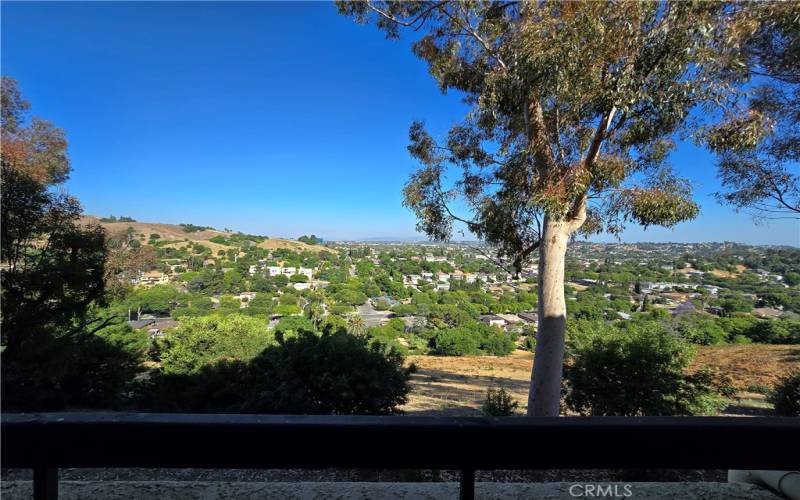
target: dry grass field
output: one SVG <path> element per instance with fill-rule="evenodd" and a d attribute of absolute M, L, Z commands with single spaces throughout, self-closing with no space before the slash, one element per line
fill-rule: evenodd
<path fill-rule="evenodd" d="M 132 227 L 134 232 L 138 235 L 141 242 L 145 243 L 149 238 L 150 234 L 158 234 L 161 241 L 176 241 L 165 246 L 179 248 L 191 243 L 196 242 L 209 248 L 215 256 L 219 250 L 228 250 L 230 246 L 207 241 L 216 236 L 227 236 L 225 232 L 211 229 L 186 233 L 180 225 L 142 222 L 127 222 L 101 223 L 97 217 L 87 215 L 82 217 L 82 222 L 100 224 L 110 235 L 127 230 L 128 227 Z M 299 252 L 307 250 L 313 252 L 324 250 L 335 253 L 336 251 L 327 247 L 311 245 L 302 242 L 277 238 L 268 238 L 257 246 L 270 250 L 284 248 Z"/>
<path fill-rule="evenodd" d="M 717 269 L 715 269 L 709 272 L 716 277 L 730 279 L 738 277 L 736 273 L 732 273 L 728 271 Z"/>
<path fill-rule="evenodd" d="M 520 410 L 524 411 L 527 402 L 528 384 L 532 362 L 532 354 L 522 351 L 518 351 L 509 357 L 473 356 L 458 357 L 410 356 L 408 362 L 416 363 L 418 370 L 412 377 L 412 391 L 408 402 L 402 409 L 410 414 L 463 415 L 478 415 L 488 387 L 503 388 L 509 391 L 520 404 Z M 737 388 L 743 391 L 743 396 L 753 400 L 753 405 L 764 399 L 752 394 L 744 394 L 744 390 L 751 384 L 773 385 L 780 376 L 792 369 L 800 369 L 800 346 L 772 345 L 732 345 L 728 346 L 700 346 L 693 368 L 708 366 L 731 378 Z"/>

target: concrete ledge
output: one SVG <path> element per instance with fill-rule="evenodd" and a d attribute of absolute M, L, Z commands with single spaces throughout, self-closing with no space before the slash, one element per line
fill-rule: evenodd
<path fill-rule="evenodd" d="M 458 483 L 387 483 L 365 482 L 216 482 L 172 481 L 61 481 L 59 485 L 59 499 L 64 500 L 100 499 L 105 500 L 140 499 L 201 500 L 268 499 L 278 498 L 287 500 L 376 499 L 437 500 L 458 498 Z M 739 483 L 711 483 L 695 482 L 673 483 L 512 483 L 478 482 L 476 486 L 476 498 L 506 500 L 527 498 L 569 500 L 579 498 L 682 499 L 776 500 L 781 498 L 770 491 L 751 484 Z M 0 491 L 4 500 L 29 500 L 32 496 L 32 483 L 28 481 L 4 481 Z"/>

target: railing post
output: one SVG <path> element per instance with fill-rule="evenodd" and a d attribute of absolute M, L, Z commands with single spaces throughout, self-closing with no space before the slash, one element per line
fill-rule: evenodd
<path fill-rule="evenodd" d="M 51 467 L 35 467 L 33 470 L 33 496 L 34 500 L 57 500 L 58 496 L 58 469 Z"/>
<path fill-rule="evenodd" d="M 461 469 L 460 490 L 460 500 L 474 500 L 475 496 L 475 469 Z"/>

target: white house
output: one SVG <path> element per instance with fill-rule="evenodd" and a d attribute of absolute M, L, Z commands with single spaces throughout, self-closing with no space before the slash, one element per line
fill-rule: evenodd
<path fill-rule="evenodd" d="M 161 271 L 150 271 L 146 272 L 140 272 L 138 279 L 132 280 L 134 284 L 136 284 L 147 287 L 169 283 L 169 276 Z"/>
<path fill-rule="evenodd" d="M 490 326 L 496 326 L 501 328 L 506 325 L 506 321 L 502 318 L 496 315 L 492 314 L 488 314 L 479 316 L 479 320 Z"/>
<path fill-rule="evenodd" d="M 266 269 L 270 277 L 271 276 L 284 275 L 289 276 L 297 274 L 304 275 L 311 279 L 313 273 L 313 269 L 300 267 L 299 268 L 293 267 L 270 266 L 266 266 Z"/>

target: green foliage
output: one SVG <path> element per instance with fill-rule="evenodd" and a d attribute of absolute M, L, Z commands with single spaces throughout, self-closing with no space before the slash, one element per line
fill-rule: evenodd
<path fill-rule="evenodd" d="M 506 333 L 496 328 L 488 327 L 481 325 L 486 328 L 480 328 L 481 337 L 480 344 L 480 350 L 485 354 L 496 356 L 504 356 L 512 353 L 516 347 L 514 340 Z"/>
<path fill-rule="evenodd" d="M 429 72 L 443 91 L 454 90 L 463 93 L 471 107 L 467 117 L 438 142 L 419 122 L 411 125 L 409 153 L 422 164 L 404 188 L 404 204 L 417 215 L 419 229 L 435 240 L 449 240 L 456 218 L 448 205 L 459 197 L 476 209 L 475 217 L 467 222 L 470 230 L 510 259 L 518 271 L 539 241 L 538 215 L 583 222 L 583 209 L 589 208 L 583 232 L 620 232 L 626 222 L 672 225 L 697 215 L 688 183 L 674 174 L 666 161 L 675 136 L 696 107 L 712 101 L 742 82 L 729 71 L 708 74 L 734 61 L 741 64 L 738 42 L 718 37 L 742 16 L 757 22 L 754 9 L 742 8 L 733 17 L 720 5 L 684 3 L 672 10 L 651 2 L 628 3 L 578 2 L 565 9 L 558 3 L 503 4 L 482 3 L 362 2 L 337 2 L 340 13 L 374 23 L 390 37 L 398 37 L 403 26 L 424 32 L 413 44 L 413 52 L 428 63 Z M 586 207 L 586 196 L 602 199 L 591 207 Z"/>
<path fill-rule="evenodd" d="M 700 372 L 690 375 L 685 372 L 694 354 L 689 345 L 673 336 L 660 325 L 652 323 L 628 324 L 625 328 L 605 334 L 594 335 L 582 342 L 576 343 L 571 362 L 565 367 L 565 377 L 569 390 L 566 400 L 567 407 L 582 414 L 631 416 L 644 415 L 685 415 L 714 414 L 724 406 L 724 399 L 710 372 Z"/>
<path fill-rule="evenodd" d="M 397 304 L 392 309 L 397 316 L 409 316 L 416 315 L 418 311 L 416 304 Z"/>
<path fill-rule="evenodd" d="M 241 315 L 232 315 L 226 316 L 212 315 L 198 318 L 185 318 L 177 328 L 171 331 L 169 335 L 160 340 L 158 345 L 162 366 L 162 371 L 166 374 L 189 374 L 196 373 L 204 366 L 222 359 L 249 361 L 266 347 L 274 343 L 274 335 L 267 331 L 265 322 Z"/>
<path fill-rule="evenodd" d="M 775 411 L 778 415 L 800 417 L 800 371 L 784 376 L 776 385 L 769 395 L 769 401 L 774 405 Z"/>
<path fill-rule="evenodd" d="M 333 294 L 333 298 L 339 303 L 353 306 L 357 306 L 365 303 L 368 299 L 367 295 L 361 291 L 350 288 L 342 288 Z"/>
<path fill-rule="evenodd" d="M 502 417 L 513 416 L 520 405 L 504 388 L 494 389 L 490 387 L 487 390 L 486 398 L 481 408 L 484 414 L 495 417 Z"/>
<path fill-rule="evenodd" d="M 316 236 L 312 234 L 312 235 L 308 236 L 304 235 L 299 237 L 298 241 L 311 245 L 317 245 L 322 243 L 323 239 Z"/>
<path fill-rule="evenodd" d="M 204 226 L 199 226 L 192 224 L 180 224 L 180 226 L 185 233 L 191 233 L 198 232 L 206 230 L 212 230 L 215 228 Z"/>
<path fill-rule="evenodd" d="M 125 403 L 124 393 L 136 374 L 143 359 L 147 344 L 146 332 L 129 329 L 126 324 L 106 327 L 94 334 L 78 336 L 65 335 L 62 329 L 39 339 L 39 344 L 35 350 L 29 349 L 11 358 L 3 351 L 3 411 L 54 411 L 76 408 L 94 408 L 103 409 L 116 408 Z"/>
<path fill-rule="evenodd" d="M 273 309 L 273 314 L 280 316 L 285 316 L 298 315 L 302 313 L 302 311 L 298 305 L 292 304 L 290 305 L 280 304 Z"/>
<path fill-rule="evenodd" d="M 799 65 L 800 39 L 797 33 L 797 21 L 800 10 L 797 5 L 790 2 L 772 4 L 766 9 L 747 9 L 732 18 L 741 18 L 741 26 L 732 31 L 740 50 L 739 58 L 752 67 L 751 74 L 759 76 L 747 90 L 728 103 L 722 121 L 709 129 L 703 138 L 712 151 L 718 154 L 719 178 L 724 189 L 716 194 L 719 200 L 736 208 L 767 219 L 784 215 L 797 216 L 800 212 L 800 177 L 797 173 L 796 163 L 800 149 L 800 136 L 797 129 L 797 118 L 800 113 L 797 91 L 800 77 L 793 69 Z"/>
<path fill-rule="evenodd" d="M 349 305 L 343 304 L 335 304 L 329 307 L 329 312 L 334 315 L 344 315 L 352 313 L 354 311 L 354 307 Z"/>
<path fill-rule="evenodd" d="M 127 304 L 134 310 L 141 307 L 142 312 L 166 315 L 180 303 L 185 299 L 184 294 L 172 285 L 158 285 L 151 288 L 138 291 L 127 299 Z"/>
<path fill-rule="evenodd" d="M 295 336 L 302 332 L 315 332 L 314 322 L 308 318 L 301 316 L 288 316 L 281 319 L 275 326 L 274 331 L 279 338 L 285 338 L 292 335 Z"/>
<path fill-rule="evenodd" d="M 760 343 L 781 344 L 800 344 L 800 321 L 794 320 L 757 320 L 748 328 L 743 331 L 741 334 L 754 342 Z"/>
<path fill-rule="evenodd" d="M 447 328 L 438 331 L 433 339 L 431 353 L 439 355 L 455 356 L 470 355 L 474 355 L 479 353 L 480 339 L 473 331 L 463 328 Z"/>
<path fill-rule="evenodd" d="M 130 217 L 126 216 L 122 216 L 118 218 L 112 215 L 108 217 L 103 217 L 98 220 L 103 223 L 127 222 L 136 222 L 136 220 Z"/>
<path fill-rule="evenodd" d="M 377 343 L 369 343 L 366 338 L 354 337 L 341 330 L 334 333 L 315 334 L 306 332 L 275 345 L 270 346 L 249 362 L 225 359 L 206 365 L 191 375 L 162 375 L 156 378 L 144 399 L 145 405 L 159 411 L 303 414 L 389 414 L 397 412 L 397 407 L 405 403 L 410 387 L 408 381 L 414 367 L 404 367 L 402 355 Z"/>
<path fill-rule="evenodd" d="M 729 336 L 715 318 L 695 313 L 678 316 L 674 321 L 672 325 L 675 332 L 684 339 L 695 344 L 706 345 L 725 344 Z"/>
<path fill-rule="evenodd" d="M 98 332 L 114 320 L 96 313 L 95 305 L 103 305 L 106 297 L 104 274 L 107 253 L 105 233 L 99 226 L 80 224 L 81 208 L 77 200 L 57 188 L 69 176 L 70 168 L 64 132 L 48 122 L 35 118 L 25 124 L 25 115 L 28 105 L 22 98 L 13 79 L 2 77 L 2 191 L 0 214 L 0 250 L 3 262 L 0 285 L 2 308 L 2 403 L 3 411 L 26 410 L 59 410 L 69 406 L 90 407 L 112 407 L 138 365 L 139 359 L 124 345 L 106 340 Z M 9 154 L 11 143 L 18 154 Z"/>
<path fill-rule="evenodd" d="M 379 311 L 384 311 L 389 310 L 391 306 L 389 302 L 387 300 L 383 299 L 378 299 L 375 303 L 374 308 Z"/>

